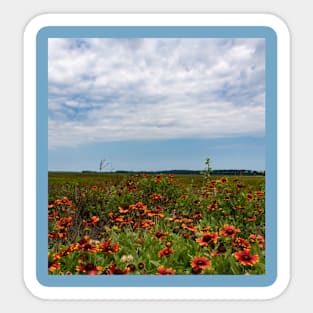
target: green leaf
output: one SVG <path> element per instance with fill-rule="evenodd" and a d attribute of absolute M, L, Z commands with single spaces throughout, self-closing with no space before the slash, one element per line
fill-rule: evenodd
<path fill-rule="evenodd" d="M 149 260 L 150 263 L 155 266 L 158 267 L 160 266 L 160 262 L 151 260 Z"/>

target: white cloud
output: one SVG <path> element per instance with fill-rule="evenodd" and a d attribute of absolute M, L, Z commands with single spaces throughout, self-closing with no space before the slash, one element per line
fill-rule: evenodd
<path fill-rule="evenodd" d="M 102 141 L 154 139 L 187 138 L 200 137 L 205 138 L 255 135 L 263 136 L 265 127 L 265 74 L 264 41 L 260 39 L 78 39 L 49 39 L 49 147 L 78 145 L 94 141 Z"/>

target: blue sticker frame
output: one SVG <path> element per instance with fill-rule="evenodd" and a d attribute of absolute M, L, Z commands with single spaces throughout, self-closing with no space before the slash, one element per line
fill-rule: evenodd
<path fill-rule="evenodd" d="M 36 170 L 36 273 L 38 282 L 44 286 L 55 287 L 264 287 L 272 285 L 277 277 L 277 38 L 276 33 L 272 28 L 263 26 L 244 26 L 240 27 L 220 26 L 135 26 L 128 27 L 123 26 L 47 26 L 38 31 L 36 41 L 36 155 L 37 161 Z M 102 275 L 98 276 L 80 275 L 49 275 L 47 267 L 48 261 L 47 257 L 48 245 L 47 235 L 48 231 L 48 222 L 46 209 L 48 201 L 48 38 L 261 38 L 265 39 L 265 77 L 266 129 L 265 138 L 266 148 L 265 185 L 266 197 L 265 202 L 266 270 L 264 275 L 151 275 L 147 276 L 141 275 Z"/>

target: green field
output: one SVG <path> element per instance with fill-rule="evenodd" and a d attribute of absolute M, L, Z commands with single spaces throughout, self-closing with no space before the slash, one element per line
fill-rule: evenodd
<path fill-rule="evenodd" d="M 201 175 L 137 174 L 92 173 L 49 173 L 49 196 L 48 211 L 49 231 L 48 272 L 53 275 L 61 275 L 148 274 L 265 274 L 265 180 L 264 176 L 216 177 L 205 177 Z"/>
<path fill-rule="evenodd" d="M 97 173 L 82 173 L 78 172 L 74 173 L 69 172 L 51 172 L 48 174 L 49 186 L 49 200 L 55 200 L 56 198 L 66 196 L 71 198 L 76 189 L 84 187 L 89 188 L 94 185 L 105 187 L 115 186 L 124 183 L 122 182 L 133 178 L 134 174 Z M 254 189 L 263 188 L 265 179 L 264 176 L 228 176 L 229 180 L 239 179 L 249 190 L 249 187 Z M 192 187 L 199 188 L 205 183 L 203 175 L 175 175 L 175 181 L 180 182 L 187 187 L 194 186 Z M 211 176 L 212 180 L 221 178 L 221 176 Z"/>

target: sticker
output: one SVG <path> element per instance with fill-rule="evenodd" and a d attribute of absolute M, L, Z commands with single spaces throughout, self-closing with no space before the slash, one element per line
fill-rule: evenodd
<path fill-rule="evenodd" d="M 26 286 L 35 296 L 45 299 L 268 299 L 276 297 L 284 291 L 290 279 L 290 133 L 290 58 L 289 33 L 285 24 L 275 16 L 267 14 L 46 14 L 33 18 L 26 27 L 24 35 L 24 278 Z"/>

